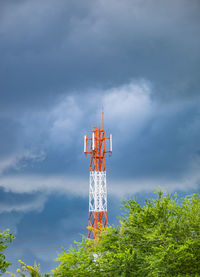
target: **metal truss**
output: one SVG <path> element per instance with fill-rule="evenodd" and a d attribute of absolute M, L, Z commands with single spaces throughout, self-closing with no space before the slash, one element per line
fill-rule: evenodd
<path fill-rule="evenodd" d="M 89 196 L 89 212 L 107 212 L 107 196 L 106 177 L 106 171 L 90 171 L 90 177 Z"/>

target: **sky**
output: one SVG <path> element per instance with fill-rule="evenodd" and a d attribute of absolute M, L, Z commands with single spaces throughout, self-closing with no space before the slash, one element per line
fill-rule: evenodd
<path fill-rule="evenodd" d="M 105 131 L 113 135 L 113 154 L 107 161 L 108 219 L 110 224 L 117 224 L 122 207 L 121 200 L 133 197 L 143 204 L 144 199 L 154 197 L 155 188 L 161 188 L 169 193 L 178 192 L 179 197 L 199 192 L 200 188 L 200 50 L 200 0 L 175 0 L 171 1 L 145 0 L 58 0 L 1 0 L 0 5 L 0 168 L 0 230 L 10 229 L 16 238 L 6 251 L 6 256 L 13 264 L 9 270 L 13 272 L 18 267 L 18 258 L 31 265 L 36 261 L 40 263 L 42 272 L 47 272 L 56 267 L 55 259 L 61 251 L 61 247 L 68 249 L 73 242 L 81 240 L 81 235 L 87 235 L 89 175 L 89 158 L 85 158 L 83 151 L 83 136 L 89 134 L 93 126 L 100 126 L 102 107 L 105 115 Z"/>

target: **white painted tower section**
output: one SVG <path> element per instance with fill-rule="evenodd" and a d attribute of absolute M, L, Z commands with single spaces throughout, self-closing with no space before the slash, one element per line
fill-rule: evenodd
<path fill-rule="evenodd" d="M 94 211 L 99 212 L 107 212 L 107 195 L 106 176 L 106 171 L 90 171 L 90 176 L 89 195 L 89 211 L 92 212 Z"/>

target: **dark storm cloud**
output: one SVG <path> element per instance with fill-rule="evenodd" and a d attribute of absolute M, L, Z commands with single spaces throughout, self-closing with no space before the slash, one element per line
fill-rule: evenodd
<path fill-rule="evenodd" d="M 61 195 L 55 194 L 49 197 L 44 209 L 39 214 L 38 211 L 33 211 L 23 216 L 23 217 L 17 227 L 17 235 L 15 240 L 7 254 L 8 258 L 12 260 L 16 266 L 18 258 L 31 265 L 35 259 L 42 265 L 42 271 L 46 271 L 51 269 L 56 266 L 55 259 L 58 253 L 61 253 L 61 247 L 68 248 L 75 239 L 80 240 L 82 234 L 87 235 L 86 223 L 87 221 L 87 199 L 63 196 Z M 27 234 L 27 230 L 29 230 L 29 234 Z"/>
<path fill-rule="evenodd" d="M 128 161 L 125 166 L 122 165 L 123 170 L 119 172 L 115 171 L 116 174 L 134 177 L 132 178 L 143 177 L 162 176 L 162 177 L 176 180 L 176 179 L 185 174 L 194 167 L 200 166 L 199 152 L 200 146 L 200 116 L 199 105 L 200 99 L 198 98 L 193 102 L 173 103 L 173 105 L 157 106 L 158 112 L 143 127 L 137 138 L 130 137 L 130 138 L 126 145 L 128 151 L 124 151 L 124 146 L 121 146 L 120 150 L 116 159 L 117 164 L 111 164 L 112 168 L 118 169 L 121 160 L 126 160 Z"/>
<path fill-rule="evenodd" d="M 114 86 L 129 82 L 131 78 L 145 78 L 151 80 L 159 90 L 156 94 L 168 97 L 198 93 L 199 65 L 199 14 L 200 10 L 199 1 L 178 1 L 168 2 L 148 1 L 148 3 L 141 1 L 104 1 L 97 1 L 93 2 L 87 1 L 55 1 L 4 1 L 0 25 L 1 41 L 0 45 L 1 65 L 1 92 L 3 96 L 1 104 L 6 104 L 12 107 L 17 104 L 32 106 L 51 102 L 54 95 L 60 94 L 72 89 L 82 90 L 88 87 L 105 87 Z"/>
<path fill-rule="evenodd" d="M 30 155 L 27 160 L 27 166 L 17 170 L 19 174 L 15 178 L 16 185 L 12 188 L 13 179 L 9 179 L 9 174 L 16 176 L 16 168 L 11 168 L 1 183 L 6 189 L 13 191 L 23 191 L 43 190 L 44 184 L 48 191 L 54 189 L 67 191 L 75 193 L 74 186 L 72 190 L 69 185 L 78 182 L 76 175 L 83 176 L 80 193 L 87 193 L 86 182 L 89 165 L 83 154 L 83 135 L 88 133 L 91 127 L 101 120 L 100 110 L 96 113 L 96 107 L 104 104 L 106 121 L 105 125 L 108 132 L 113 132 L 113 155 L 108 161 L 108 169 L 111 173 L 113 181 L 120 178 L 129 180 L 146 178 L 151 183 L 152 179 L 157 179 L 155 186 L 159 185 L 162 180 L 181 183 L 183 177 L 194 178 L 191 183 L 196 184 L 199 178 L 197 168 L 200 162 L 199 157 L 199 133 L 200 129 L 199 120 L 199 97 L 164 103 L 152 97 L 153 91 L 149 83 L 143 80 L 105 91 L 96 91 L 95 95 L 88 93 L 83 96 L 73 95 L 61 98 L 60 102 L 50 110 L 41 114 L 29 114 L 23 123 L 25 131 L 27 146 L 31 142 L 39 148 L 38 156 Z M 84 103 L 84 97 L 89 100 L 85 107 Z M 44 156 L 39 155 L 43 150 Z"/>
<path fill-rule="evenodd" d="M 1 158 L 8 155 L 14 151 L 17 149 L 15 148 L 20 148 L 20 135 L 21 127 L 20 123 L 13 119 L 1 117 L 0 120 L 0 135 L 1 139 L 0 150 L 0 156 Z"/>
<path fill-rule="evenodd" d="M 0 186 L 0 214 L 5 213 L 14 212 L 26 212 L 34 210 L 38 211 L 42 211 L 46 199 L 45 195 L 41 195 L 36 193 L 26 194 L 20 193 L 22 194 L 15 194 L 11 192 L 5 192 Z"/>

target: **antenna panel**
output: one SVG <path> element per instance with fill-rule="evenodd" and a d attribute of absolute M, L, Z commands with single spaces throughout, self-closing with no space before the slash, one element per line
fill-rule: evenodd
<path fill-rule="evenodd" d="M 112 134 L 110 134 L 110 149 L 109 149 L 111 153 L 112 151 Z"/>
<path fill-rule="evenodd" d="M 95 135 L 93 131 L 92 136 L 92 149 L 94 152 L 95 148 Z"/>
<path fill-rule="evenodd" d="M 88 152 L 87 151 L 87 136 L 85 134 L 84 139 L 84 153 Z"/>

